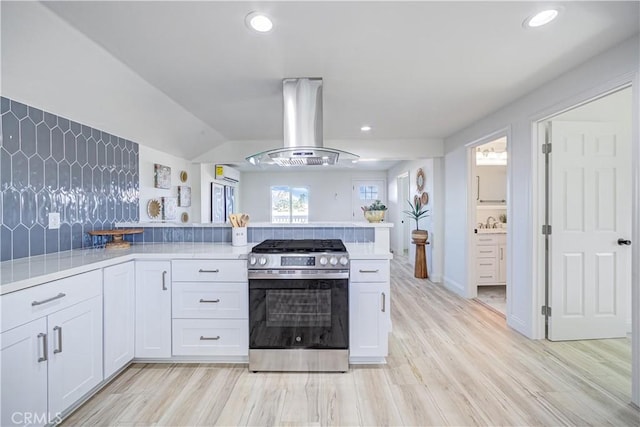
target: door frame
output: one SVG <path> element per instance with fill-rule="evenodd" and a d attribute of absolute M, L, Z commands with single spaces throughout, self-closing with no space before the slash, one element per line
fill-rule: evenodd
<path fill-rule="evenodd" d="M 396 235 L 396 249 L 399 255 L 404 255 L 404 251 L 405 245 L 410 251 L 410 228 L 407 233 L 406 230 L 407 223 L 403 221 L 406 219 L 403 211 L 405 190 L 407 195 L 410 195 L 410 173 L 408 170 L 404 172 L 396 175 L 397 212 L 397 219 L 398 223 L 395 227 L 397 228 Z M 402 184 L 406 179 L 406 187 L 402 189 Z"/>
<path fill-rule="evenodd" d="M 512 205 L 511 184 L 513 169 L 512 170 L 511 126 L 507 126 L 488 134 L 465 145 L 467 153 L 467 228 L 466 238 L 467 258 L 467 277 L 465 295 L 468 299 L 477 297 L 477 288 L 475 279 L 476 275 L 475 263 L 475 245 L 474 230 L 476 227 L 476 200 L 474 196 L 475 160 L 476 147 L 503 137 L 507 139 L 506 149 L 507 153 L 507 199 L 506 203 L 507 217 L 507 234 L 506 238 L 507 242 L 506 252 L 507 260 L 506 291 L 507 297 L 505 314 L 508 323 L 512 311 L 511 306 L 510 288 L 512 273 L 511 265 L 513 260 L 512 249 L 512 229 L 513 227 L 511 203 Z"/>
<path fill-rule="evenodd" d="M 541 229 L 544 222 L 545 194 L 544 156 L 541 150 L 541 144 L 544 140 L 544 132 L 540 132 L 539 124 L 553 117 L 628 87 L 632 87 L 632 115 L 633 119 L 631 140 L 632 146 L 632 210 L 633 214 L 632 223 L 632 281 L 631 287 L 632 295 L 632 401 L 640 407 L 640 217 L 640 127 L 638 118 L 640 114 L 640 75 L 636 72 L 628 72 L 617 78 L 551 106 L 529 117 L 531 128 L 532 189 L 531 202 L 532 227 L 531 231 L 532 255 L 532 278 L 531 297 L 532 335 L 534 339 L 545 339 L 545 318 L 540 309 L 545 300 L 545 244 Z"/>

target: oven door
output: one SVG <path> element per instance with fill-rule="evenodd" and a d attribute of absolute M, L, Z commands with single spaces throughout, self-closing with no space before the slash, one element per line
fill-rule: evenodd
<path fill-rule="evenodd" d="M 249 309 L 250 349 L 348 349 L 348 279 L 325 279 L 321 278 L 305 279 L 282 278 L 266 279 L 249 279 Z"/>

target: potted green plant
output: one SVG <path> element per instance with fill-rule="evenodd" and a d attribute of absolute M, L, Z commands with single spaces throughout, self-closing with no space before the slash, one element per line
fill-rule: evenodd
<path fill-rule="evenodd" d="M 407 216 L 415 220 L 416 224 L 416 229 L 412 231 L 411 235 L 414 242 L 426 243 L 428 236 L 428 230 L 419 230 L 419 219 L 429 216 L 429 210 L 425 209 L 424 208 L 419 197 L 416 197 L 413 204 L 410 200 L 407 201 L 411 209 L 403 211 Z"/>
<path fill-rule="evenodd" d="M 384 219 L 385 212 L 388 208 L 379 200 L 375 200 L 371 205 L 361 207 L 362 211 L 363 209 L 365 219 L 371 223 L 377 223 L 383 221 Z"/>

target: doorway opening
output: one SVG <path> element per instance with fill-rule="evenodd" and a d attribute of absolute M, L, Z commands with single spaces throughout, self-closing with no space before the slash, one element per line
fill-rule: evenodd
<path fill-rule="evenodd" d="M 505 134 L 481 141 L 470 147 L 470 175 L 472 179 L 471 200 L 468 213 L 473 222 L 472 231 L 470 258 L 471 269 L 470 286 L 472 290 L 472 297 L 491 310 L 505 317 L 507 312 L 507 295 L 508 291 L 507 280 L 507 174 L 508 161 L 507 148 L 507 136 Z"/>
<path fill-rule="evenodd" d="M 409 253 L 411 234 L 409 220 L 404 216 L 403 212 L 406 206 L 406 202 L 410 197 L 409 171 L 397 176 L 398 211 L 398 217 L 401 218 L 399 226 L 396 227 L 396 237 L 398 254 L 408 258 Z"/>
<path fill-rule="evenodd" d="M 631 291 L 632 255 L 631 246 L 632 220 L 632 88 L 628 86 L 538 122 L 539 164 L 539 190 L 541 228 L 540 245 L 542 311 L 545 325 L 545 337 L 552 341 L 617 338 L 626 339 L 631 330 Z"/>

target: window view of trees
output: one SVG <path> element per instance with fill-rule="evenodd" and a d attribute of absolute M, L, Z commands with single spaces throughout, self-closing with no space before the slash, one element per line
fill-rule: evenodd
<path fill-rule="evenodd" d="M 295 188 L 284 186 L 273 186 L 271 189 L 271 221 L 274 223 L 307 223 L 309 214 L 308 201 L 308 189 L 303 187 Z"/>

